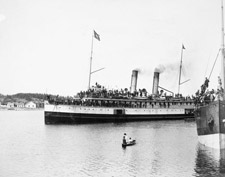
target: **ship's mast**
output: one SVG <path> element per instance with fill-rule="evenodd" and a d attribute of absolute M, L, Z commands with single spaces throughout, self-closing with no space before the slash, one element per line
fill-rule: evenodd
<path fill-rule="evenodd" d="M 93 29 L 94 34 L 92 34 L 92 37 L 91 50 L 90 65 L 89 77 L 88 88 L 89 90 L 91 87 L 91 74 L 92 74 L 99 71 L 103 70 L 105 68 L 101 68 L 97 70 L 93 71 L 92 70 L 92 61 L 93 57 L 92 59 L 93 53 L 93 39 L 95 38 L 99 41 L 100 41 L 100 37 L 99 34 L 97 34 Z"/>
<path fill-rule="evenodd" d="M 184 49 L 185 49 L 184 45 L 182 44 L 181 54 L 181 58 L 179 72 L 179 77 L 178 90 L 178 95 L 180 91 L 180 87 L 181 83 L 180 84 L 181 78 L 182 64 L 183 50 Z"/>
<path fill-rule="evenodd" d="M 92 33 L 92 40 L 91 47 L 91 51 L 90 64 L 89 78 L 88 87 L 89 90 L 90 88 L 91 79 L 92 69 L 92 62 L 93 48 L 93 40 L 94 36 Z"/>
<path fill-rule="evenodd" d="M 221 70 L 222 68 L 221 73 L 222 87 L 224 90 L 225 86 L 224 88 L 225 84 L 225 72 L 224 74 L 225 70 L 225 59 L 224 55 L 225 57 L 224 52 L 224 21 L 223 6 L 223 0 L 221 0 L 221 12 L 222 18 L 221 17 L 222 21 L 221 25 L 223 27 L 220 29 L 222 29 L 221 33 L 222 31 L 221 38 L 222 36 L 221 45 L 221 55 L 222 53 L 221 57 L 222 55 L 221 60 L 221 65 L 222 66 Z M 223 97 L 224 99 L 224 96 Z"/>

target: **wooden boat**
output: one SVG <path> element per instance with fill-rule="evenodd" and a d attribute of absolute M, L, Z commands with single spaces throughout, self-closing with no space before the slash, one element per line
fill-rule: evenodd
<path fill-rule="evenodd" d="M 131 146 L 136 144 L 136 140 L 133 140 L 130 142 L 125 143 L 127 144 L 123 143 L 122 142 L 122 147 Z"/>

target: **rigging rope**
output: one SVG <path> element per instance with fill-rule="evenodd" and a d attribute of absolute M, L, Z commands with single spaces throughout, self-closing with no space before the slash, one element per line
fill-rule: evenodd
<path fill-rule="evenodd" d="M 217 55 L 212 68 L 210 74 L 208 78 L 210 80 L 211 75 L 214 68 L 216 62 L 218 58 L 219 52 L 220 54 L 221 49 L 220 48 L 217 54 Z"/>
<path fill-rule="evenodd" d="M 206 77 L 206 74 L 208 69 L 209 63 L 209 61 L 211 57 L 210 55 L 207 62 L 207 65 L 204 76 Z"/>

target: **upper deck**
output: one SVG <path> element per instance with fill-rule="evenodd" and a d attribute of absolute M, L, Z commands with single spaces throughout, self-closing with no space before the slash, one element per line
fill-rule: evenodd
<path fill-rule="evenodd" d="M 57 104 L 66 105 L 78 105 L 83 106 L 104 107 L 109 107 L 130 108 L 177 108 L 194 109 L 194 101 L 190 99 L 183 99 L 185 98 L 179 99 L 158 99 L 138 98 L 122 98 L 118 99 L 108 98 L 85 98 L 79 99 L 81 98 L 77 98 L 75 99 L 59 99 L 49 100 L 49 103 L 59 105 Z"/>

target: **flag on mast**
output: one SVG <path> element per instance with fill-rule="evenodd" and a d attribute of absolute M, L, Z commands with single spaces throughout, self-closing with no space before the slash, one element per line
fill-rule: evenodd
<path fill-rule="evenodd" d="M 94 31 L 94 37 L 98 40 L 100 41 L 100 35 L 99 34 L 95 32 L 95 29 Z"/>
<path fill-rule="evenodd" d="M 182 43 L 182 49 L 185 49 L 184 45 Z"/>

